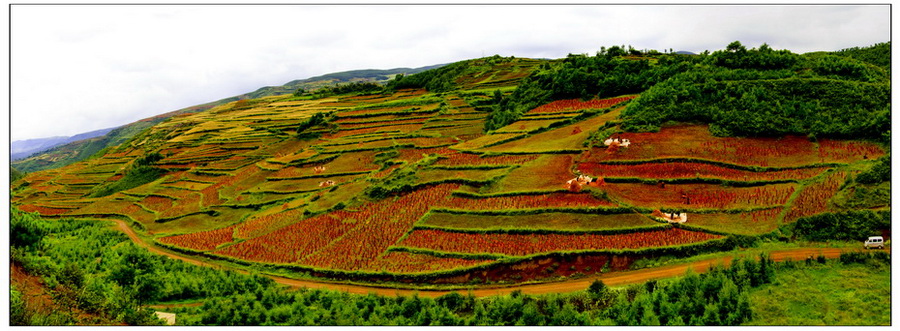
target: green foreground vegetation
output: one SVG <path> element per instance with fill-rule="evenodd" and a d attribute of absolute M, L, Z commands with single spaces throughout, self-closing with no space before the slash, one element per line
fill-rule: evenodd
<path fill-rule="evenodd" d="M 581 292 L 534 296 L 514 292 L 510 295 L 481 298 L 455 293 L 439 297 L 359 295 L 336 291 L 286 288 L 265 277 L 196 266 L 156 255 L 136 246 L 123 234 L 110 228 L 108 222 L 70 219 L 51 221 L 13 209 L 11 213 L 12 261 L 30 274 L 41 276 L 55 303 L 69 303 L 104 324 L 160 325 L 148 305 L 171 303 L 199 303 L 166 310 L 177 314 L 178 325 L 742 325 L 781 325 L 832 324 L 850 325 L 889 324 L 890 269 L 888 253 L 848 253 L 835 262 L 822 258 L 776 264 L 764 255 L 759 260 L 745 259 L 703 274 L 689 273 L 681 278 L 655 281 L 611 289 L 598 280 Z M 38 311 L 18 288 L 12 286 L 10 300 L 12 325 L 73 325 L 86 323 L 84 315 L 74 314 L 68 306 Z"/>

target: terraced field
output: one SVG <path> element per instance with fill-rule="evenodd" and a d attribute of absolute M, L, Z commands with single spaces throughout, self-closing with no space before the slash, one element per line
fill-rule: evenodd
<path fill-rule="evenodd" d="M 712 136 L 705 125 L 677 124 L 653 133 L 615 133 L 613 138 L 631 141 L 627 147 L 593 147 L 585 142 L 615 119 L 633 95 L 605 99 L 556 101 L 530 110 L 518 120 L 489 134 L 482 132 L 487 112 L 477 105 L 492 91 L 512 88 L 542 61 L 524 59 L 503 64 L 490 74 L 459 78 L 457 92 L 432 93 L 422 89 L 372 95 L 341 95 L 322 98 L 276 96 L 221 105 L 204 112 L 173 117 L 99 157 L 55 170 L 33 173 L 13 185 L 13 204 L 24 210 L 50 216 L 123 218 L 165 248 L 232 261 L 280 267 L 332 278 L 438 280 L 466 282 L 498 268 L 545 268 L 561 255 L 576 254 L 607 257 L 606 263 L 618 258 L 669 253 L 687 254 L 698 249 L 728 249 L 729 235 L 763 235 L 799 218 L 831 210 L 828 202 L 848 174 L 847 165 L 884 155 L 885 151 L 875 143 L 821 139 L 815 142 L 803 137 L 761 138 L 721 138 Z M 159 178 L 139 183 L 134 159 L 159 154 L 152 167 L 166 171 Z M 301 129 L 315 114 L 330 114 L 329 124 Z M 577 271 L 590 276 L 610 265 L 581 265 Z M 104 196 L 98 188 L 117 185 L 122 189 Z M 676 222 L 668 215 L 674 212 L 687 216 Z M 532 279 L 554 278 L 552 271 Z"/>

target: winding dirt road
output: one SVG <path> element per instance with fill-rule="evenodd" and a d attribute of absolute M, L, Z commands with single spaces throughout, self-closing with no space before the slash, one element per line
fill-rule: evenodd
<path fill-rule="evenodd" d="M 421 290 L 399 289 L 371 286 L 341 284 L 322 281 L 300 280 L 276 276 L 266 275 L 278 283 L 295 287 L 302 287 L 333 290 L 365 295 L 371 293 L 390 296 L 399 295 L 412 295 L 416 293 L 422 297 L 436 297 L 453 292 L 458 292 L 465 295 L 471 291 L 474 296 L 479 297 L 507 294 L 519 289 L 523 294 L 541 294 L 570 292 L 584 290 L 595 280 L 599 279 L 609 286 L 619 286 L 684 275 L 689 268 L 695 272 L 702 273 L 719 264 L 729 265 L 731 261 L 731 257 L 704 260 L 676 265 L 608 273 L 595 277 L 548 283 L 516 285 L 505 287 L 499 287 L 489 288 L 481 287 L 470 290 Z M 777 261 L 783 261 L 789 259 L 796 261 L 804 260 L 810 256 L 815 257 L 822 255 L 828 258 L 838 258 L 842 252 L 856 250 L 854 249 L 828 248 L 798 248 L 786 250 L 770 252 L 770 257 Z M 147 243 L 140 239 L 134 231 L 122 220 L 115 220 L 119 229 L 125 233 L 138 245 L 146 248 L 152 252 L 200 266 L 223 267 L 173 253 Z M 247 271 L 234 268 L 233 270 L 246 274 Z M 885 251 L 890 252 L 889 248 Z"/>

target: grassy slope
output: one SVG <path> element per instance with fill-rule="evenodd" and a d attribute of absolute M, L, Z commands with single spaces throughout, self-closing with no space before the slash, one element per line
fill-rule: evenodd
<path fill-rule="evenodd" d="M 876 267 L 855 264 L 843 265 L 832 261 L 825 265 L 816 266 L 793 270 L 778 270 L 775 283 L 762 286 L 751 291 L 751 300 L 754 316 L 749 325 L 891 325 L 891 274 L 889 264 Z"/>
<path fill-rule="evenodd" d="M 76 141 L 47 150 L 11 163 L 15 168 L 24 172 L 31 172 L 62 167 L 76 162 L 85 160 L 93 156 L 100 151 L 120 144 L 129 140 L 144 130 L 165 120 L 176 115 L 204 111 L 217 106 L 243 99 L 253 99 L 277 95 L 291 94 L 299 88 L 311 90 L 327 86 L 354 81 L 368 81 L 383 82 L 394 75 L 401 73 L 410 74 L 441 66 L 437 65 L 419 68 L 401 68 L 386 70 L 361 70 L 333 73 L 301 80 L 292 81 L 281 86 L 270 86 L 261 88 L 255 91 L 205 104 L 190 107 L 152 117 L 125 125 L 99 137 Z"/>

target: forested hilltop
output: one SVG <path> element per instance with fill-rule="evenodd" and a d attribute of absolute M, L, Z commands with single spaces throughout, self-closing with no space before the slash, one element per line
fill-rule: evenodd
<path fill-rule="evenodd" d="M 622 128 L 627 131 L 657 131 L 663 123 L 670 121 L 710 123 L 710 130 L 717 136 L 781 136 L 787 134 L 799 134 L 814 137 L 867 138 L 887 141 L 890 128 L 890 83 L 889 42 L 868 47 L 828 53 L 795 54 L 787 50 L 774 50 L 765 44 L 749 49 L 736 40 L 723 50 L 698 55 L 656 54 L 617 47 L 605 48 L 594 56 L 571 55 L 560 61 L 546 64 L 530 76 L 509 96 L 501 99 L 486 123 L 485 130 L 493 130 L 513 122 L 530 109 L 553 100 L 576 98 L 608 97 L 632 93 L 642 94 L 623 111 Z"/>

